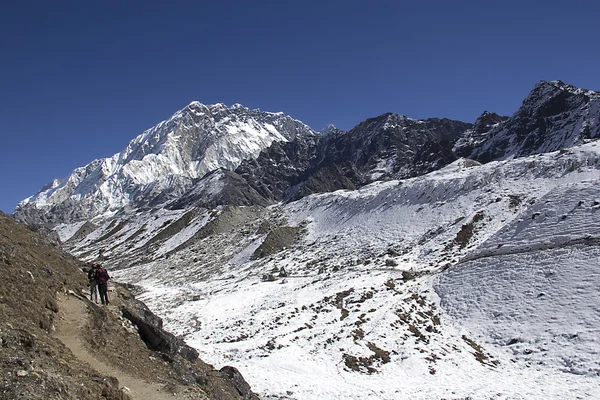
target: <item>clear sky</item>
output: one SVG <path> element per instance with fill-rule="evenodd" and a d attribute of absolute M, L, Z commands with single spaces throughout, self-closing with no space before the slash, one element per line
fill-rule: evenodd
<path fill-rule="evenodd" d="M 0 210 L 11 214 L 19 201 L 34 194 L 53 179 L 68 176 L 73 169 L 121 151 L 131 139 L 196 99 L 205 104 L 220 102 L 271 111 L 282 111 L 318 130 L 329 123 L 348 130 L 364 119 L 392 111 L 415 118 L 444 117 L 472 122 L 483 110 L 512 115 L 537 81 L 558 79 L 587 89 L 600 90 L 600 1 L 446 1 L 313 0 L 232 1 L 2 0 L 0 10 Z"/>

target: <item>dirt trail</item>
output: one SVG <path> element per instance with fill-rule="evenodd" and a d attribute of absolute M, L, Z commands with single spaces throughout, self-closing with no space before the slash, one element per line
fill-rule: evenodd
<path fill-rule="evenodd" d="M 174 399 L 173 395 L 161 391 L 161 385 L 154 383 L 150 383 L 127 374 L 114 367 L 99 360 L 85 347 L 81 336 L 88 317 L 87 306 L 83 301 L 71 296 L 60 296 L 59 300 L 60 310 L 59 317 L 56 322 L 56 337 L 64 343 L 72 352 L 76 357 L 85 362 L 102 374 L 116 377 L 119 381 L 121 387 L 127 387 L 132 398 L 136 400 L 155 400 Z"/>

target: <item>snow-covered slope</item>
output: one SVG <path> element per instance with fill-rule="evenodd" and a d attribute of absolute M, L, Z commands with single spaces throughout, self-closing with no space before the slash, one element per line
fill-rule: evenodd
<path fill-rule="evenodd" d="M 309 196 L 289 204 L 268 207 L 220 207 L 213 209 L 156 210 L 152 215 L 133 214 L 108 221 L 90 233 L 68 243 L 72 252 L 86 259 L 97 259 L 100 249 L 116 279 L 140 285 L 142 299 L 165 319 L 166 326 L 186 339 L 214 364 L 234 363 L 263 398 L 312 399 L 423 399 L 442 398 L 507 399 L 592 399 L 600 396 L 598 355 L 600 278 L 597 261 L 600 160 L 600 143 L 594 142 L 568 150 L 482 165 L 469 160 L 459 160 L 438 171 L 417 178 L 374 183 L 360 189 Z M 73 227 L 64 224 L 59 230 L 64 240 L 78 235 Z M 288 277 L 277 277 L 282 266 Z"/>
<path fill-rule="evenodd" d="M 233 170 L 245 159 L 255 157 L 273 142 L 294 140 L 297 135 L 316 135 L 308 126 L 281 113 L 272 113 L 249 109 L 237 104 L 229 108 L 222 104 L 204 105 L 198 102 L 193 102 L 169 119 L 146 131 L 131 141 L 123 151 L 109 158 L 94 161 L 87 166 L 77 169 L 66 179 L 53 181 L 37 194 L 21 202 L 18 206 L 15 214 L 23 220 L 57 222 L 91 218 L 107 212 L 115 212 L 125 208 L 143 207 L 177 198 L 186 192 L 193 184 L 195 180 L 214 170 L 221 168 Z"/>
<path fill-rule="evenodd" d="M 481 343 L 493 345 L 505 350 L 508 356 L 530 368 L 549 366 L 563 372 L 581 375 L 596 376 L 600 373 L 600 326 L 597 319 L 600 314 L 600 269 L 597 262 L 600 255 L 600 214 L 597 183 L 588 181 L 558 187 L 547 194 L 518 219 L 504 228 L 478 249 L 484 256 L 461 264 L 442 274 L 435 285 L 442 298 L 442 307 L 466 329 L 475 332 Z"/>

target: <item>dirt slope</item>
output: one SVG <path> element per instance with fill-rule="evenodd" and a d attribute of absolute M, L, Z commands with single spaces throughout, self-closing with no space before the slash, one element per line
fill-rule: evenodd
<path fill-rule="evenodd" d="M 112 304 L 108 307 L 97 306 L 80 296 L 88 283 L 81 263 L 25 226 L 0 212 L 0 398 L 4 400 L 23 399 L 99 400 L 158 399 L 257 399 L 236 369 L 228 367 L 218 370 L 196 358 L 197 353 L 178 339 L 162 330 L 162 322 L 131 294 L 127 288 L 117 285 L 110 294 Z M 135 326 L 125 315 L 138 317 Z"/>

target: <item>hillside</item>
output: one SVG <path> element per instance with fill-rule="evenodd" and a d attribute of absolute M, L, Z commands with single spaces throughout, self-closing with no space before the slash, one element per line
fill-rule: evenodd
<path fill-rule="evenodd" d="M 162 322 L 133 297 L 127 287 L 117 286 L 111 293 L 111 306 L 102 308 L 88 301 L 79 294 L 88 283 L 81 263 L 24 226 L 0 213 L 0 263 L 2 282 L 0 301 L 0 370 L 3 378 L 0 387 L 0 397 L 7 400 L 18 399 L 165 399 L 174 397 L 184 399 L 248 399 L 255 398 L 239 374 L 231 367 L 218 371 L 197 358 L 197 352 L 187 347 L 180 340 L 161 329 Z"/>

